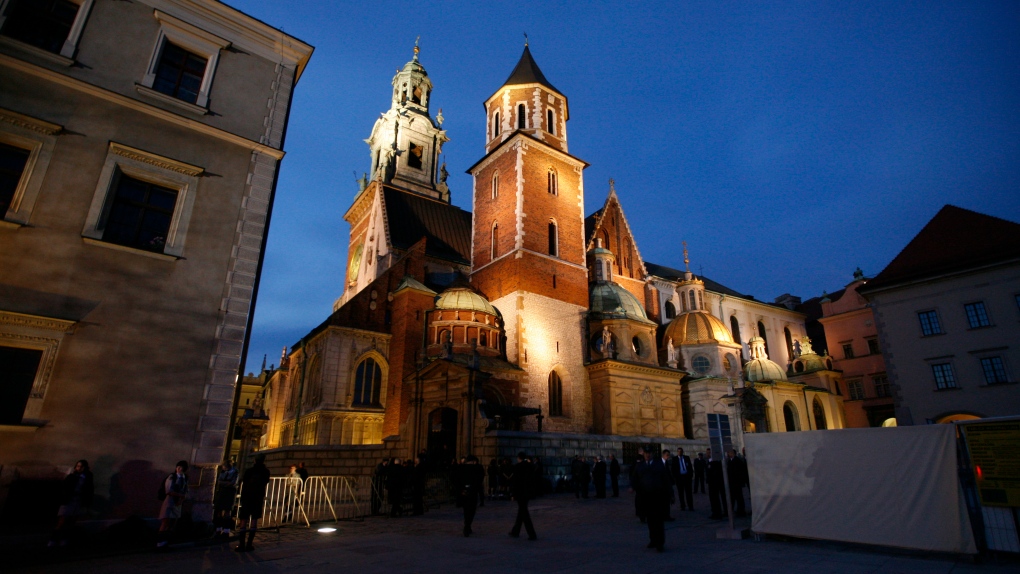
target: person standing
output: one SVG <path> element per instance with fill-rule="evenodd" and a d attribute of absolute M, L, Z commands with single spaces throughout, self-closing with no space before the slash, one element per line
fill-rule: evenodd
<path fill-rule="evenodd" d="M 730 449 L 727 454 L 727 459 L 728 466 L 727 470 L 730 486 L 731 500 L 734 510 L 734 516 L 740 517 L 746 515 L 745 501 L 743 495 L 743 488 L 747 482 L 747 477 L 748 473 L 746 463 L 742 457 L 737 457 L 734 449 Z"/>
<path fill-rule="evenodd" d="M 412 497 L 412 515 L 418 516 L 424 514 L 424 498 L 426 478 L 426 469 L 420 458 L 415 458 L 413 467 L 410 470 L 410 486 Z"/>
<path fill-rule="evenodd" d="M 371 504 L 371 512 L 373 516 L 380 515 L 381 512 L 389 460 L 388 458 L 383 458 L 380 463 L 376 465 L 372 479 Z"/>
<path fill-rule="evenodd" d="M 579 488 L 581 497 L 585 499 L 589 498 L 589 493 L 591 481 L 591 468 L 583 455 L 579 460 L 578 468 L 579 472 Z"/>
<path fill-rule="evenodd" d="M 676 472 L 675 480 L 677 487 L 680 510 L 684 510 L 693 511 L 693 493 L 692 488 L 694 471 L 692 462 L 689 456 L 685 455 L 683 449 L 679 448 L 675 459 L 674 468 Z"/>
<path fill-rule="evenodd" d="M 528 503 L 531 497 L 531 490 L 533 483 L 534 468 L 532 464 L 528 462 L 524 452 L 520 452 L 517 457 L 517 463 L 513 468 L 513 472 L 510 478 L 511 493 L 517 504 L 518 510 L 513 528 L 509 533 L 510 537 L 519 538 L 522 524 L 527 532 L 529 540 L 538 540 L 528 509 Z"/>
<path fill-rule="evenodd" d="M 597 499 L 606 499 L 606 479 L 607 469 L 605 461 L 600 456 L 596 456 L 592 474 Z"/>
<path fill-rule="evenodd" d="M 463 534 L 466 538 L 473 533 L 472 525 L 477 509 L 485 473 L 478 460 L 474 455 L 470 455 L 466 459 L 460 474 L 461 489 L 459 494 L 464 513 L 464 521 Z"/>
<path fill-rule="evenodd" d="M 167 547 L 172 529 L 181 517 L 183 504 L 188 492 L 188 481 L 186 473 L 189 466 L 186 460 L 177 461 L 175 472 L 164 478 L 163 491 L 165 493 L 159 515 L 161 522 L 158 533 L 157 549 Z"/>
<path fill-rule="evenodd" d="M 231 514 L 235 500 L 238 475 L 238 471 L 230 460 L 226 460 L 221 466 L 220 471 L 217 476 L 216 491 L 214 498 L 214 522 L 216 526 L 215 537 L 229 537 L 232 525 Z"/>
<path fill-rule="evenodd" d="M 665 516 L 672 490 L 667 470 L 661 458 L 653 457 L 651 453 L 646 451 L 644 455 L 646 461 L 638 467 L 636 474 L 637 481 L 636 489 L 640 494 L 641 505 L 647 520 L 650 541 L 647 547 L 654 548 L 661 553 L 664 549 L 665 538 L 664 529 Z"/>
<path fill-rule="evenodd" d="M 390 516 L 394 518 L 399 516 L 401 508 L 405 478 L 404 473 L 404 469 L 399 459 L 393 459 L 389 465 L 386 480 L 387 495 L 391 506 Z"/>
<path fill-rule="evenodd" d="M 620 465 L 615 456 L 616 455 L 610 454 L 609 473 L 613 497 L 619 497 L 619 477 L 621 470 Z"/>
<path fill-rule="evenodd" d="M 693 461 L 694 469 L 694 484 L 693 488 L 694 492 L 699 492 L 700 487 L 700 493 L 705 494 L 705 477 L 707 468 L 707 464 L 703 453 L 699 452 L 696 459 Z"/>
<path fill-rule="evenodd" d="M 265 465 L 265 454 L 258 454 L 252 467 L 246 470 L 240 481 L 240 495 L 238 517 L 239 542 L 234 551 L 243 552 L 252 551 L 254 538 L 257 531 L 258 523 L 263 513 L 267 488 L 270 482 L 270 472 Z"/>
<path fill-rule="evenodd" d="M 721 459 L 713 457 L 711 448 L 705 450 L 708 457 L 706 465 L 706 477 L 708 485 L 708 493 L 711 505 L 711 513 L 710 518 L 715 519 L 721 519 L 725 517 L 725 490 L 722 463 Z"/>
<path fill-rule="evenodd" d="M 643 496 L 638 484 L 638 476 L 642 467 L 646 464 L 646 454 L 645 449 L 638 447 L 638 457 L 632 465 L 630 471 L 629 477 L 630 481 L 631 489 L 635 494 L 635 511 L 642 524 L 646 522 L 647 517 L 644 511 Z"/>
<path fill-rule="evenodd" d="M 47 546 L 65 546 L 77 519 L 91 506 L 94 495 L 94 479 L 86 460 L 82 459 L 77 461 L 71 473 L 66 476 L 62 483 L 60 504 L 56 527 L 51 536 Z"/>
<path fill-rule="evenodd" d="M 299 462 L 296 469 L 297 474 L 300 478 L 303 484 L 308 479 L 309 473 L 305 466 L 305 462 Z"/>
<path fill-rule="evenodd" d="M 674 461 L 669 450 L 663 449 L 661 456 L 661 462 L 665 470 L 665 477 L 668 483 L 668 495 L 665 507 L 665 516 L 664 520 L 671 522 L 676 520 L 671 514 L 671 506 L 673 502 L 673 488 L 674 480 L 672 474 Z"/>

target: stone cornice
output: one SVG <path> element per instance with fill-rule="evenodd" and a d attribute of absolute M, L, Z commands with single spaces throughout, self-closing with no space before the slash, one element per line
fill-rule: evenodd
<path fill-rule="evenodd" d="M 589 372 L 597 370 L 619 370 L 660 376 L 669 378 L 678 385 L 680 384 L 680 379 L 684 377 L 686 373 L 676 370 L 648 365 L 640 365 L 611 359 L 590 363 L 585 366 Z"/>
<path fill-rule="evenodd" d="M 63 333 L 72 333 L 76 322 L 67 320 L 38 316 L 5 311 L 0 311 L 0 325 L 7 325 L 11 326 L 32 328 L 58 332 Z"/>
<path fill-rule="evenodd" d="M 2 108 L 0 108 L 0 122 L 6 123 L 40 133 L 46 135 L 55 135 L 59 133 L 63 130 L 62 126 L 25 115 Z"/>
<path fill-rule="evenodd" d="M 371 207 L 375 196 L 380 184 L 377 182 L 371 182 L 364 192 L 358 196 L 344 215 L 343 219 L 349 223 L 352 227 L 362 220 L 365 214 Z"/>
<path fill-rule="evenodd" d="M 184 117 L 174 113 L 55 71 L 49 70 L 4 54 L 0 54 L 0 66 L 11 69 L 64 86 L 150 116 L 187 129 L 234 144 L 257 153 L 262 153 L 281 161 L 285 155 L 283 151 L 206 124 L 200 121 Z"/>
<path fill-rule="evenodd" d="M 110 142 L 109 147 L 110 153 L 158 167 L 164 169 L 193 177 L 197 177 L 204 173 L 204 168 L 192 165 L 114 142 Z"/>

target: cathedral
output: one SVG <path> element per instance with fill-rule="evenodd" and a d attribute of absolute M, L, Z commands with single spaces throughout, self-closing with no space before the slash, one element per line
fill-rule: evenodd
<path fill-rule="evenodd" d="M 727 444 L 742 446 L 742 433 L 844 428 L 845 416 L 831 359 L 813 352 L 801 315 L 787 299 L 767 304 L 690 272 L 687 245 L 677 245 L 684 271 L 644 261 L 612 180 L 602 209 L 585 216 L 583 171 L 589 165 L 569 152 L 567 126 L 570 117 L 567 97 L 544 76 L 527 46 L 508 78 L 484 103 L 486 143 L 480 157 L 468 170 L 473 179 L 471 212 L 452 206 L 442 148 L 448 139 L 441 112 L 432 114 L 433 85 L 414 48 L 414 58 L 393 76 L 390 108 L 378 118 L 367 140 L 371 164 L 344 219 L 351 226 L 344 289 L 329 317 L 295 344 L 269 379 L 264 398 L 269 420 L 260 444 L 263 449 L 308 445 L 385 445 L 396 457 L 424 451 L 442 457 L 489 454 L 502 437 L 553 437 L 552 445 L 583 437 L 620 442 L 707 446 L 711 431 L 724 433 Z"/>

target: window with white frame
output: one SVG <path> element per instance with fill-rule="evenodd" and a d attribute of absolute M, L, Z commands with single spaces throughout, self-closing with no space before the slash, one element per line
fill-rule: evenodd
<path fill-rule="evenodd" d="M 62 339 L 73 330 L 76 322 L 46 317 L 0 311 L 0 379 L 4 384 L 0 385 L 0 431 L 5 426 L 38 426 L 38 420 Z"/>
<path fill-rule="evenodd" d="M 178 257 L 183 255 L 185 241 L 200 176 L 204 172 L 203 168 L 116 143 L 111 142 L 82 234 L 85 239 L 104 245 L 115 245 L 141 251 Z"/>
<path fill-rule="evenodd" d="M 0 0 L 0 36 L 11 39 L 46 53 L 66 58 L 65 63 L 70 64 L 69 60 L 73 58 L 87 17 L 94 0 Z"/>
<path fill-rule="evenodd" d="M 56 137 L 62 130 L 61 126 L 0 108 L 0 220 L 17 224 L 28 223 L 56 142 Z"/>
<path fill-rule="evenodd" d="M 198 107 L 189 111 L 202 111 L 209 105 L 209 96 L 218 61 L 220 50 L 230 47 L 230 42 L 157 10 L 155 16 L 160 24 L 160 30 L 145 75 L 138 87 L 140 92 L 171 104 L 184 102 Z"/>
<path fill-rule="evenodd" d="M 555 135 L 556 133 L 555 129 L 554 116 L 554 112 L 550 108 L 547 112 L 547 130 L 550 134 Z"/>
<path fill-rule="evenodd" d="M 526 106 L 523 104 L 519 104 L 517 108 L 517 125 L 518 129 L 526 129 Z"/>

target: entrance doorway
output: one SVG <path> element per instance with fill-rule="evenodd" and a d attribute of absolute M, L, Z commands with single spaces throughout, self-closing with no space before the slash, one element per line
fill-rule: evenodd
<path fill-rule="evenodd" d="M 442 466 L 447 466 L 456 456 L 458 414 L 456 410 L 445 407 L 433 410 L 428 417 L 428 431 L 427 448 L 429 459 L 437 462 Z"/>

